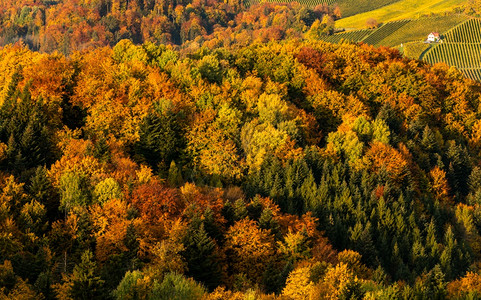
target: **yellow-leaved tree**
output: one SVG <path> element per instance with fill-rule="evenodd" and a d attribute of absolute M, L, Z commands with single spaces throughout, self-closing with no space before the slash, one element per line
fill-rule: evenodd
<path fill-rule="evenodd" d="M 255 283 L 260 283 L 262 279 L 262 275 L 266 268 L 269 261 L 273 259 L 275 251 L 274 244 L 274 239 L 270 231 L 259 228 L 257 222 L 248 219 L 244 219 L 237 222 L 228 229 L 224 249 L 226 253 L 228 260 L 232 262 L 233 274 L 245 274 L 249 280 Z"/>

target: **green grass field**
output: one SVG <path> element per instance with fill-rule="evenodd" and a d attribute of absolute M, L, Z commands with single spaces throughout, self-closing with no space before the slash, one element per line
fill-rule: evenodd
<path fill-rule="evenodd" d="M 438 32 L 442 34 L 458 24 L 466 20 L 466 16 L 460 15 L 448 15 L 450 16 L 429 17 L 427 18 L 415 19 L 400 28 L 376 44 L 377 45 L 381 45 L 394 47 L 411 42 L 425 40 L 430 32 Z"/>
<path fill-rule="evenodd" d="M 409 57 L 415 59 L 420 59 L 421 55 L 431 46 L 430 44 L 426 44 L 422 41 L 412 41 L 414 42 L 404 43 L 403 46 L 403 54 L 407 57 Z"/>
<path fill-rule="evenodd" d="M 424 15 L 436 14 L 451 11 L 455 8 L 460 6 L 465 3 L 465 0 L 403 0 L 372 11 L 359 14 L 336 21 L 336 28 L 356 28 L 360 29 L 366 27 L 366 21 L 371 18 L 376 19 L 379 23 L 383 23 L 396 20 L 411 19 L 415 19 Z"/>

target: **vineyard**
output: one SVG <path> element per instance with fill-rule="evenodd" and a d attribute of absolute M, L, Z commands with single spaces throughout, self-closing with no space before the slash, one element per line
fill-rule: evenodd
<path fill-rule="evenodd" d="M 466 17 L 462 15 L 451 15 L 447 16 L 443 16 L 415 19 L 410 22 L 381 41 L 376 44 L 380 45 L 393 47 L 415 41 L 421 41 L 425 40 L 429 33 L 433 31 L 443 33 L 466 20 Z"/>
<path fill-rule="evenodd" d="M 432 64 L 443 62 L 449 65 L 454 66 L 461 70 L 466 69 L 465 74 L 470 75 L 468 74 L 474 75 L 479 74 L 479 69 L 481 66 L 481 43 L 443 43 L 435 46 L 424 55 L 423 60 Z M 481 79 L 481 77 L 475 77 L 477 80 Z"/>
<path fill-rule="evenodd" d="M 379 28 L 375 30 L 369 29 L 363 29 L 351 31 L 344 32 L 321 38 L 323 40 L 327 42 L 334 43 L 338 43 L 342 40 L 346 40 L 354 42 L 364 42 L 368 44 L 378 45 L 380 40 L 381 41 L 395 32 L 411 21 L 409 20 L 404 20 L 400 21 L 390 22 L 383 25 Z"/>
<path fill-rule="evenodd" d="M 450 30 L 444 35 L 444 39 L 446 42 L 459 43 L 481 43 L 481 19 L 470 19 Z"/>
<path fill-rule="evenodd" d="M 461 13 L 459 9 L 465 1 L 460 0 L 357 0 L 354 5 L 351 0 L 338 0 L 337 3 L 341 9 L 343 18 L 336 21 L 336 28 L 341 29 L 343 28 L 353 30 L 322 38 L 325 42 L 338 43 L 344 40 L 355 42 L 363 42 L 369 45 L 394 47 L 402 52 L 404 56 L 425 61 L 432 64 L 443 62 L 457 68 L 469 78 L 481 81 L 481 19 L 473 18 Z M 430 32 L 440 32 L 442 40 L 440 43 L 426 44 L 425 41 Z M 366 28 L 368 20 L 374 20 L 383 25 L 374 30 L 361 29 Z"/>
<path fill-rule="evenodd" d="M 481 68 L 471 68 L 467 69 L 460 69 L 461 72 L 467 77 L 471 79 L 480 81 L 481 79 Z"/>
<path fill-rule="evenodd" d="M 366 21 L 369 19 L 374 19 L 381 23 L 385 23 L 398 20 L 409 19 L 416 19 L 433 14 L 442 14 L 446 12 L 451 12 L 465 3 L 465 0 L 401 0 L 386 6 L 363 13 L 358 14 L 338 20 L 336 23 L 336 28 L 355 28 L 360 29 L 366 27 Z M 357 4 L 351 4 L 354 6 Z"/>
<path fill-rule="evenodd" d="M 378 43 L 404 26 L 411 21 L 409 20 L 402 20 L 400 21 L 396 21 L 387 23 L 383 25 L 362 41 L 366 43 L 373 45 L 378 45 Z"/>
<path fill-rule="evenodd" d="M 346 40 L 354 42 L 359 42 L 361 41 L 374 31 L 373 30 L 365 29 L 361 30 L 358 30 L 340 33 L 322 38 L 322 40 L 332 43 L 338 43 L 342 40 Z"/>
<path fill-rule="evenodd" d="M 336 2 L 342 12 L 343 17 L 347 17 L 377 9 L 385 6 L 400 1 L 398 0 L 357 0 L 353 6 L 353 0 L 340 0 Z"/>
<path fill-rule="evenodd" d="M 432 64 L 440 62 L 443 62 L 449 65 L 457 67 L 460 70 L 469 78 L 477 80 L 481 80 L 481 19 L 469 19 L 446 32 L 443 36 L 444 43 L 436 45 L 426 52 L 422 59 Z"/>

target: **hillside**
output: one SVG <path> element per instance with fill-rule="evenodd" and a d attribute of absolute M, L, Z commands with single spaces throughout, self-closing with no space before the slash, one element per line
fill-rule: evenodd
<path fill-rule="evenodd" d="M 164 1 L 137 0 L 133 1 L 119 0 L 66 0 L 50 1 L 28 0 L 19 1 L 5 0 L 0 2 L 0 46 L 18 42 L 26 44 L 30 49 L 50 53 L 56 51 L 69 55 L 76 51 L 106 46 L 113 46 L 123 39 L 129 39 L 138 44 L 148 42 L 197 48 L 203 45 L 210 47 L 227 46 L 238 43 L 246 45 L 254 41 L 278 40 L 302 36 L 304 32 L 310 28 L 314 21 L 333 15 L 334 8 L 326 6 L 316 10 L 295 3 L 289 4 L 267 4 L 247 6 L 243 1 L 168 0 Z"/>
<path fill-rule="evenodd" d="M 464 14 L 450 14 L 442 16 L 426 17 L 387 22 L 381 25 L 376 29 L 366 30 L 368 29 L 355 30 L 338 33 L 328 37 L 322 37 L 323 40 L 336 43 L 342 40 L 346 40 L 354 42 L 362 42 L 377 46 L 387 46 L 396 48 L 409 58 L 421 59 L 432 64 L 443 62 L 451 66 L 455 66 L 460 70 L 469 78 L 476 80 L 481 80 L 481 62 L 479 58 L 481 38 L 481 19 L 470 17 Z M 441 43 L 426 44 L 425 41 L 430 32 L 440 32 L 442 39 Z M 341 18 L 336 24 L 343 21 Z"/>
<path fill-rule="evenodd" d="M 481 80 L 481 60 L 481 21 L 470 14 L 449 14 L 426 18 L 394 19 L 370 30 L 364 28 L 335 33 L 335 20 L 340 17 L 339 6 L 305 0 L 306 5 L 291 3 L 250 3 L 234 0 L 1 0 L 0 9 L 0 299 L 81 300 L 235 300 L 258 299 L 266 300 L 481 299 Z M 388 8 L 408 1 L 362 0 L 352 12 Z M 441 30 L 443 42 L 423 43 L 427 31 Z M 457 6 L 450 0 L 428 4 L 419 0 L 425 9 Z M 469 2 L 468 13 L 476 14 L 478 0 Z"/>
<path fill-rule="evenodd" d="M 426 17 L 418 19 L 413 19 L 408 23 L 397 30 L 385 38 L 379 41 L 374 45 L 378 46 L 381 45 L 393 47 L 397 47 L 402 44 L 417 41 L 424 41 L 431 32 L 436 32 L 443 33 L 449 30 L 453 27 L 465 21 L 467 17 L 464 15 L 450 15 L 446 16 Z"/>
<path fill-rule="evenodd" d="M 444 33 L 443 36 L 444 42 L 451 43 L 481 43 L 481 19 L 473 18 L 464 22 Z"/>
<path fill-rule="evenodd" d="M 436 14 L 453 11 L 455 8 L 463 5 L 466 2 L 462 0 L 402 0 L 391 4 L 371 11 L 358 14 L 336 21 L 336 28 L 345 28 L 349 29 L 354 28 L 365 28 L 367 19 L 374 19 L 379 23 L 384 23 L 397 20 L 416 18 L 423 16 L 428 16 L 431 14 Z"/>
<path fill-rule="evenodd" d="M 386 38 L 402 28 L 411 21 L 409 20 L 401 20 L 399 21 L 395 21 L 386 23 L 382 25 L 377 29 L 373 31 L 370 35 L 363 39 L 363 43 L 364 42 L 371 45 L 376 45 Z"/>
<path fill-rule="evenodd" d="M 480 74 L 481 72 L 481 19 L 472 18 L 462 23 L 443 34 L 443 43 L 433 46 L 422 55 L 422 59 L 432 64 L 442 62 L 456 67 L 464 73 L 467 77 L 478 80 L 481 80 Z"/>
<path fill-rule="evenodd" d="M 384 7 L 397 2 L 401 0 L 356 0 L 353 4 L 353 0 L 340 0 L 335 2 L 339 7 L 341 11 L 344 18 L 352 16 L 358 14 L 367 12 Z"/>
<path fill-rule="evenodd" d="M 202 48 L 193 52 L 150 43 L 137 45 L 125 39 L 115 46 L 80 52 L 67 58 L 60 53 L 42 54 L 17 45 L 0 49 L 0 173 L 1 299 L 135 299 L 139 294 L 155 299 L 239 299 L 249 298 L 290 299 L 317 297 L 352 299 L 414 299 L 478 297 L 480 290 L 481 277 L 479 246 L 481 223 L 477 213 L 481 204 L 481 114 L 481 86 L 446 66 L 432 66 L 404 58 L 395 50 L 362 45 L 293 40 L 214 49 Z"/>
<path fill-rule="evenodd" d="M 327 36 L 321 36 L 320 39 L 327 42 L 332 43 L 338 43 L 342 41 L 343 40 L 354 42 L 358 42 L 362 41 L 374 31 L 372 30 L 366 29 L 362 29 L 360 30 L 354 30 L 331 35 Z"/>

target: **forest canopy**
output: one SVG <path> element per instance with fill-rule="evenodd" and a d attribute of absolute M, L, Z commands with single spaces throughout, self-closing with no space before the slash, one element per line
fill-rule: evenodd
<path fill-rule="evenodd" d="M 297 3 L 248 3 L 244 1 L 188 0 L 0 0 L 0 212 L 0 299 L 478 299 L 481 295 L 481 84 L 464 77 L 456 68 L 408 59 L 395 49 L 346 42 L 331 45 L 319 39 L 334 32 L 334 21 L 343 14 L 338 6 L 323 4 L 308 8 Z M 477 1 L 469 1 L 467 8 L 473 15 L 479 12 Z"/>
<path fill-rule="evenodd" d="M 290 40 L 226 48 L 200 47 L 183 52 L 172 46 L 122 40 L 114 46 L 64 54 L 33 52 L 23 45 L 7 46 L 0 50 L 0 296 L 8 298 L 111 299 L 164 299 L 173 295 L 178 299 L 304 298 L 335 299 L 459 298 L 480 296 L 481 165 L 481 133 L 480 84 L 463 77 L 459 71 L 441 64 L 432 66 L 404 58 L 397 50 L 345 43 L 336 45 L 315 40 Z"/>
<path fill-rule="evenodd" d="M 33 50 L 44 52 L 59 51 L 67 55 L 75 51 L 105 46 L 114 46 L 121 40 L 128 39 L 137 44 L 146 42 L 181 45 L 186 48 L 197 47 L 204 45 L 210 47 L 228 46 L 238 44 L 246 46 L 254 41 L 280 40 L 286 38 L 298 38 L 313 27 L 314 36 L 320 33 L 332 33 L 335 18 L 341 16 L 338 8 L 323 3 L 310 9 L 295 2 L 278 4 L 247 5 L 246 1 L 236 0 L 223 1 L 213 0 L 55 0 L 2 0 L 0 4 L 0 46 L 22 41 Z"/>

